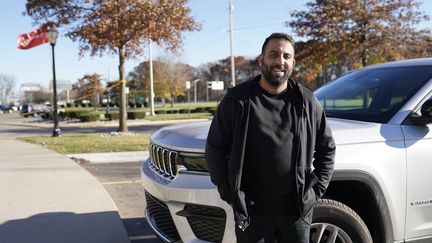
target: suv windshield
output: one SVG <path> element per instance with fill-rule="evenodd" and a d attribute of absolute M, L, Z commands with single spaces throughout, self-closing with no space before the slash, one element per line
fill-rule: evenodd
<path fill-rule="evenodd" d="M 332 117 L 355 120 L 383 123 L 388 122 L 395 113 L 428 81 L 432 78 L 432 66 L 412 66 L 410 67 L 398 67 L 384 68 L 364 69 L 347 74 L 318 89 L 315 94 L 325 110 L 328 117 Z"/>

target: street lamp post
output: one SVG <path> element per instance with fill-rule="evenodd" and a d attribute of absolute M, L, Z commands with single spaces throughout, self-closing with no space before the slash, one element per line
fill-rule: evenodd
<path fill-rule="evenodd" d="M 53 114 L 54 126 L 53 130 L 52 137 L 56 137 L 60 136 L 60 130 L 58 126 L 58 121 L 57 100 L 57 91 L 56 82 L 55 61 L 55 46 L 58 35 L 58 30 L 54 27 L 56 26 L 50 26 L 48 30 L 48 36 L 49 42 L 52 48 L 52 55 L 53 85 Z"/>

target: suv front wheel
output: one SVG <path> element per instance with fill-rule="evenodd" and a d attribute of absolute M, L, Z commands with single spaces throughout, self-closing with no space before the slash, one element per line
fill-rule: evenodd
<path fill-rule="evenodd" d="M 311 226 L 310 237 L 311 242 L 316 243 L 328 242 L 333 243 L 373 243 L 372 238 L 367 227 L 358 214 L 346 205 L 336 201 L 327 199 L 320 199 L 314 207 L 313 218 Z"/>

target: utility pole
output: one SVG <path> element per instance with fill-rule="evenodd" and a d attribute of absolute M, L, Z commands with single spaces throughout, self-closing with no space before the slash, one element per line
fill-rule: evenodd
<path fill-rule="evenodd" d="M 229 17 L 230 29 L 229 28 L 230 35 L 230 45 L 231 63 L 231 85 L 233 88 L 236 84 L 235 77 L 235 67 L 233 51 L 233 20 L 232 13 L 234 9 L 234 6 L 231 2 L 231 0 L 229 0 Z"/>
<path fill-rule="evenodd" d="M 150 115 L 153 116 L 155 115 L 154 102 L 154 88 L 153 71 L 152 55 L 151 38 L 149 41 L 149 64 L 150 82 L 150 107 L 151 105 Z"/>

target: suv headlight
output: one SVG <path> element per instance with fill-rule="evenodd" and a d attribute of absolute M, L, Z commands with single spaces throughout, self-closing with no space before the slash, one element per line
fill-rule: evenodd
<path fill-rule="evenodd" d="M 205 154 L 180 152 L 176 162 L 177 162 L 178 165 L 182 165 L 189 171 L 204 172 L 208 172 L 208 165 L 204 155 Z"/>

